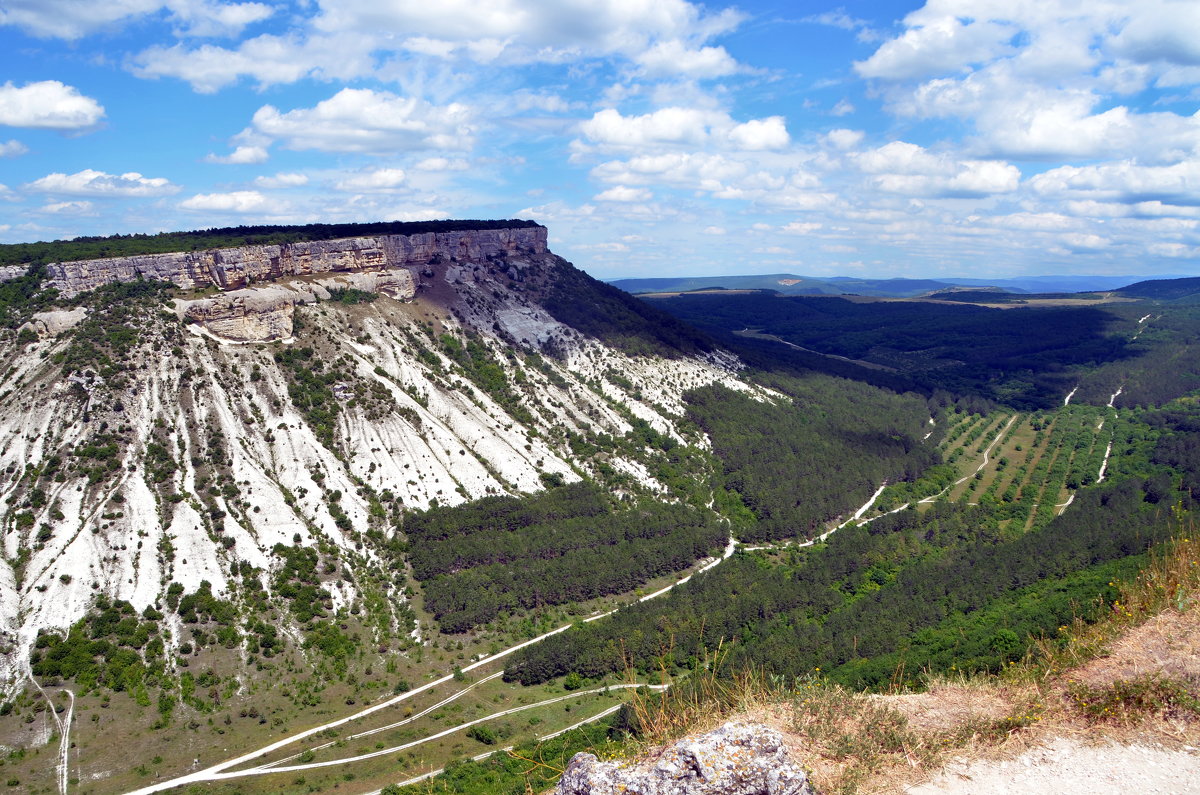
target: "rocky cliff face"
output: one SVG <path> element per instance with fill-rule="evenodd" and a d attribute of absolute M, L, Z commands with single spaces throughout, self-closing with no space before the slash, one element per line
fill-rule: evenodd
<path fill-rule="evenodd" d="M 287 564 L 278 547 L 319 550 L 326 613 L 343 617 L 375 644 L 411 643 L 425 635 L 420 619 L 408 610 L 403 565 L 389 556 L 404 511 L 543 489 L 546 483 L 571 483 L 585 474 L 661 488 L 645 463 L 653 451 L 621 447 L 579 457 L 570 438 L 623 438 L 638 420 L 678 440 L 685 390 L 717 381 L 747 391 L 729 355 L 666 358 L 627 355 L 554 319 L 538 298 L 568 264 L 544 249 L 544 228 L 330 242 L 330 246 L 293 247 L 272 261 L 272 247 L 58 266 L 69 291 L 130 276 L 232 285 L 286 272 L 279 280 L 167 305 L 151 291 L 138 300 L 83 296 L 84 309 L 43 313 L 30 324 L 35 342 L 0 335 L 0 391 L 8 409 L 0 419 L 0 691 L 14 692 L 27 681 L 29 655 L 41 630 L 63 631 L 94 609 L 98 598 L 127 601 L 137 612 L 166 604 L 171 588 L 190 594 L 208 582 L 215 597 L 242 604 L 260 587 L 276 605 L 282 638 L 297 648 L 301 642 L 275 589 Z M 168 616 L 167 660 L 190 629 Z M 348 268 L 369 262 L 389 267 L 295 276 L 335 263 Z M 378 297 L 360 304 L 336 300 L 339 291 L 354 288 Z"/>
<path fill-rule="evenodd" d="M 367 293 L 380 293 L 401 301 L 411 300 L 416 294 L 416 279 L 410 271 L 401 269 L 387 271 L 357 272 L 304 280 L 286 279 L 269 285 L 233 290 L 212 298 L 191 300 L 179 299 L 175 301 L 176 312 L 180 319 L 197 324 L 218 338 L 234 342 L 265 342 L 292 338 L 295 306 L 329 299 L 340 290 L 357 290 Z"/>
<path fill-rule="evenodd" d="M 536 255 L 546 253 L 546 229 L 540 227 L 379 236 L 125 257 L 50 264 L 51 283 L 65 296 L 74 296 L 105 284 L 142 279 L 169 282 L 187 290 L 215 286 L 223 290 L 237 289 L 255 282 L 324 273 L 372 269 L 421 268 L 438 261 L 480 261 L 524 252 Z"/>
<path fill-rule="evenodd" d="M 622 762 L 601 762 L 591 753 L 579 753 L 570 761 L 553 795 L 814 795 L 801 764 L 790 755 L 779 732 L 759 724 L 731 722 L 713 731 L 678 741 L 653 757 L 630 764 Z"/>

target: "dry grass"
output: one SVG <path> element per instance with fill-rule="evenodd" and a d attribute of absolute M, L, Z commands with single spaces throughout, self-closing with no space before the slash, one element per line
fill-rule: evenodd
<path fill-rule="evenodd" d="M 880 695 L 854 693 L 814 676 L 791 684 L 751 671 L 731 681 L 720 681 L 704 671 L 662 694 L 635 698 L 634 709 L 648 743 L 658 745 L 688 733 L 709 730 L 730 717 L 764 723 L 781 731 L 797 759 L 807 766 L 820 793 L 898 793 L 935 775 L 949 760 L 1009 758 L 1063 736 L 1088 742 L 1153 740 L 1167 747 L 1200 744 L 1200 535 L 1191 527 L 1176 540 L 1159 548 L 1136 580 L 1120 585 L 1120 599 L 1102 621 L 1059 628 L 1059 637 L 1038 642 L 1025 662 L 996 677 L 930 677 L 923 692 Z"/>

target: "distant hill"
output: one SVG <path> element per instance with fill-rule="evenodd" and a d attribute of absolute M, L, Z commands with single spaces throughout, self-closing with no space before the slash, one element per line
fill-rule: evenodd
<path fill-rule="evenodd" d="M 1200 276 L 1187 278 L 1150 280 L 1140 281 L 1116 291 L 1121 294 L 1130 297 L 1163 300 L 1172 300 L 1194 295 L 1200 293 Z"/>
<path fill-rule="evenodd" d="M 684 292 L 707 289 L 727 289 L 731 290 L 764 289 L 774 290 L 789 295 L 831 295 L 854 294 L 883 297 L 910 297 L 953 288 L 955 283 L 925 279 L 864 279 L 852 277 L 815 278 L 785 273 L 781 274 L 635 279 L 619 279 L 609 283 L 629 293 Z"/>
<path fill-rule="evenodd" d="M 612 280 L 611 284 L 629 293 L 684 292 L 705 289 L 771 289 L 787 295 L 832 295 L 855 294 L 880 297 L 911 297 L 961 288 L 995 288 L 1008 293 L 1033 293 L 1042 294 L 1105 291 L 1117 289 L 1141 280 L 1141 276 L 1086 276 L 1064 275 L 1033 276 L 1004 279 L 987 279 L 963 277 L 949 277 L 942 279 L 866 279 L 859 277 L 812 277 L 785 273 L 752 275 L 730 275 L 707 277 L 632 278 Z"/>

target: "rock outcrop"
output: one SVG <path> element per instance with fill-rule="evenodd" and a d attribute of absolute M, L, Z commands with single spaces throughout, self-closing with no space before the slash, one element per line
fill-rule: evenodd
<path fill-rule="evenodd" d="M 778 732 L 763 725 L 731 722 L 711 732 L 676 742 L 656 758 L 631 766 L 616 762 L 601 762 L 591 753 L 579 753 L 571 760 L 555 790 L 555 795 L 812 795 L 813 791 L 802 768 L 791 759 Z"/>
<path fill-rule="evenodd" d="M 35 313 L 28 322 L 21 327 L 23 329 L 28 328 L 36 332 L 40 335 L 56 335 L 75 327 L 86 317 L 87 311 L 84 307 L 77 307 L 70 310 L 52 310 Z"/>
<path fill-rule="evenodd" d="M 401 300 L 409 300 L 416 295 L 416 282 L 411 272 L 404 269 L 396 270 L 341 274 L 306 280 L 288 280 L 268 285 L 233 290 L 211 298 L 175 301 L 175 309 L 180 319 L 196 323 L 217 337 L 234 342 L 263 342 L 286 339 L 293 335 L 295 305 L 330 299 L 337 289 L 354 289 L 385 294 Z"/>
<path fill-rule="evenodd" d="M 141 278 L 169 282 L 188 290 L 212 286 L 231 291 L 258 282 L 320 273 L 403 268 L 421 268 L 444 259 L 480 261 L 519 252 L 546 253 L 546 228 L 539 226 L 426 233 L 410 235 L 389 235 L 134 256 L 49 264 L 50 284 L 67 297 L 110 283 Z"/>

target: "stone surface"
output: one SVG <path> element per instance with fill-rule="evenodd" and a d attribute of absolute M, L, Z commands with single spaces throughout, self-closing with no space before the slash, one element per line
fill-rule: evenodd
<path fill-rule="evenodd" d="M 523 252 L 541 254 L 546 252 L 546 228 L 530 227 L 352 238 L 123 257 L 49 264 L 50 284 L 69 297 L 109 283 L 140 278 L 170 282 L 187 290 L 215 286 L 223 290 L 237 289 L 256 282 L 321 273 L 400 268 L 421 268 L 440 260 L 481 260 Z"/>
<path fill-rule="evenodd" d="M 330 299 L 332 290 L 353 288 L 369 292 L 384 293 L 394 298 L 408 301 L 416 295 L 416 282 L 408 270 L 396 269 L 387 271 L 345 273 L 306 280 L 289 280 L 259 287 L 251 287 L 230 291 L 211 298 L 175 301 L 176 312 L 181 319 L 196 323 L 215 336 L 234 342 L 267 342 L 292 337 L 295 305 Z"/>
<path fill-rule="evenodd" d="M 73 328 L 86 317 L 87 311 L 82 306 L 71 310 L 54 310 L 36 313 L 21 328 L 29 328 L 41 335 L 55 335 Z"/>
<path fill-rule="evenodd" d="M 778 732 L 763 725 L 731 722 L 711 732 L 678 741 L 657 757 L 630 766 L 617 762 L 601 762 L 591 753 L 579 753 L 571 760 L 555 790 L 555 795 L 813 795 L 802 767 L 791 759 Z"/>

